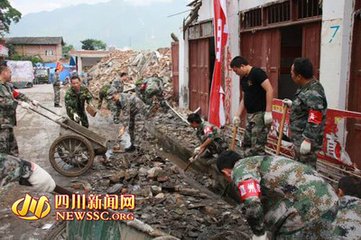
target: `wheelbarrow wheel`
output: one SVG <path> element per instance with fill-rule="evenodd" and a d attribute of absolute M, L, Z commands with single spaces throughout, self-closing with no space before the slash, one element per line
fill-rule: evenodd
<path fill-rule="evenodd" d="M 57 138 L 52 144 L 49 151 L 49 159 L 51 164 L 56 171 L 65 176 L 71 177 L 78 176 L 84 173 L 92 166 L 94 159 L 95 155 L 94 150 L 91 143 L 85 138 L 81 136 L 77 135 L 64 135 Z"/>

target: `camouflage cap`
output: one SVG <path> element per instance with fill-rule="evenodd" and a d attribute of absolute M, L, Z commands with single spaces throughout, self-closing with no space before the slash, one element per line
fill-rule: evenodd
<path fill-rule="evenodd" d="M 118 93 L 118 91 L 113 87 L 112 87 L 107 91 L 107 95 L 106 99 L 110 100 L 111 99 L 112 99 L 114 95 Z"/>

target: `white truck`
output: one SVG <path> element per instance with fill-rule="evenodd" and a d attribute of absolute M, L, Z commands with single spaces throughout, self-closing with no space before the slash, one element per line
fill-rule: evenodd
<path fill-rule="evenodd" d="M 28 88 L 33 87 L 34 76 L 34 72 L 32 62 L 30 61 L 18 61 L 8 60 L 7 62 L 7 66 L 11 69 L 12 75 L 12 81 L 11 81 L 15 88 Z"/>

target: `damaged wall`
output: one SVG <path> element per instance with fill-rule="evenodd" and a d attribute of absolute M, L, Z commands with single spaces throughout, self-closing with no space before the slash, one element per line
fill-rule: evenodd
<path fill-rule="evenodd" d="M 224 72 L 223 78 L 224 78 L 226 98 L 225 101 L 225 107 L 227 120 L 231 119 L 238 109 L 239 99 L 239 77 L 236 76 L 229 67 L 229 63 L 233 57 L 239 55 L 239 39 L 238 34 L 239 30 L 238 1 L 226 1 L 227 5 L 228 25 L 230 33 L 227 48 L 225 49 L 224 64 L 223 68 Z M 185 31 L 184 39 L 180 39 L 179 58 L 179 105 L 182 108 L 188 108 L 189 106 L 189 52 L 188 31 Z M 202 5 L 198 12 L 199 16 L 195 24 L 209 20 L 212 20 L 213 16 L 213 0 L 203 0 Z M 183 29 L 180 30 L 180 35 L 183 35 Z"/>

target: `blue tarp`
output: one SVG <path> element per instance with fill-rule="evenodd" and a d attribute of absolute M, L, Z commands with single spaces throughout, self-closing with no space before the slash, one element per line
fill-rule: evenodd
<path fill-rule="evenodd" d="M 63 65 L 63 69 L 60 73 L 59 76 L 60 80 L 64 85 L 64 83 L 67 78 L 70 79 L 71 73 L 72 71 L 76 70 L 75 66 L 74 66 L 67 64 L 61 64 Z M 56 63 L 44 63 L 44 66 L 50 68 L 50 82 L 53 82 L 54 78 Z"/>

